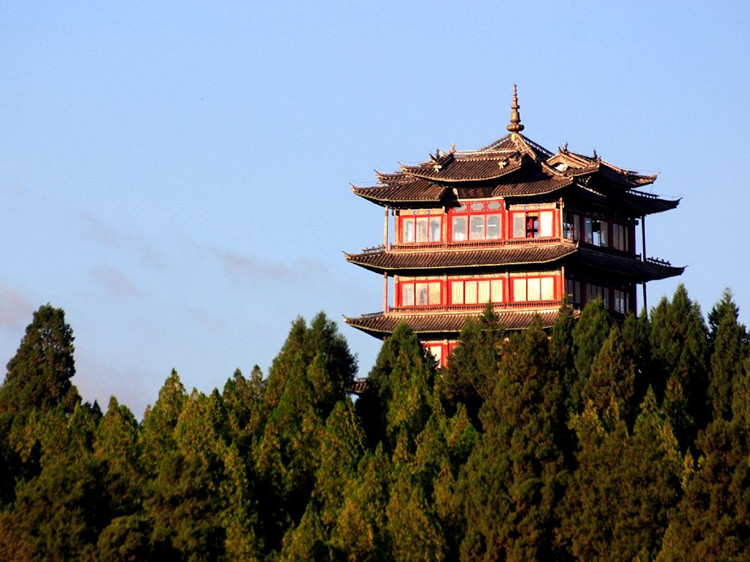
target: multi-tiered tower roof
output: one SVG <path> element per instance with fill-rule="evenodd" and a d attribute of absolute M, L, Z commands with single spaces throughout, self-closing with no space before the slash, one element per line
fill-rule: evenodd
<path fill-rule="evenodd" d="M 515 86 L 508 135 L 477 151 L 438 151 L 425 162 L 388 174 L 378 173 L 376 187 L 354 187 L 354 193 L 385 208 L 384 245 L 346 256 L 348 261 L 384 276 L 384 311 L 345 319 L 346 323 L 377 337 L 388 336 L 399 322 L 406 322 L 443 363 L 467 317 L 479 315 L 490 302 L 507 330 L 524 329 L 538 313 L 544 325 L 551 326 L 565 297 L 578 310 L 590 299 L 600 295 L 606 308 L 617 317 L 636 311 L 636 285 L 645 283 L 682 274 L 684 268 L 670 266 L 666 261 L 645 258 L 645 216 L 675 208 L 680 203 L 638 190 L 653 183 L 657 176 L 643 175 L 611 165 L 596 155 L 586 156 L 561 148 L 554 154 L 523 135 Z M 636 226 L 641 225 L 641 254 L 636 252 Z M 392 221 L 395 227 L 392 242 L 388 231 Z M 389 284 L 393 294 L 389 300 Z"/>

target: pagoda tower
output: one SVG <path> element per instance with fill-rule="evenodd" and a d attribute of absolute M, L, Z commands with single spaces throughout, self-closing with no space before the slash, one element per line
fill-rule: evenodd
<path fill-rule="evenodd" d="M 355 194 L 385 208 L 384 244 L 345 256 L 347 261 L 384 276 L 383 311 L 345 319 L 346 323 L 380 339 L 389 336 L 399 322 L 406 322 L 444 366 L 466 318 L 479 315 L 490 302 L 503 326 L 512 331 L 527 327 L 537 314 L 546 328 L 552 325 L 565 298 L 578 311 L 591 299 L 600 296 L 606 309 L 617 318 L 637 311 L 637 286 L 641 284 L 645 303 L 647 282 L 680 275 L 684 268 L 645 256 L 645 216 L 675 208 L 680 200 L 669 200 L 638 190 L 657 179 L 611 165 L 596 155 L 586 156 L 569 151 L 566 146 L 553 153 L 524 136 L 515 85 L 507 136 L 475 151 L 437 151 L 424 162 L 389 174 L 377 173 L 378 184 L 372 187 L 352 187 Z M 636 234 L 640 224 L 641 254 L 636 253 Z M 389 235 L 390 222 L 394 225 L 392 242 Z"/>

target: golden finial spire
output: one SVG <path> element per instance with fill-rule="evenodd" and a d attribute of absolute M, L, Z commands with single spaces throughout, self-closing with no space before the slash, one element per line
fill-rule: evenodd
<path fill-rule="evenodd" d="M 517 92 L 517 88 L 514 83 L 513 92 L 513 102 L 511 108 L 512 110 L 510 119 L 510 123 L 507 127 L 507 130 L 514 134 L 518 133 L 524 129 L 524 125 L 521 124 L 521 120 L 519 111 L 520 107 L 518 103 Z"/>

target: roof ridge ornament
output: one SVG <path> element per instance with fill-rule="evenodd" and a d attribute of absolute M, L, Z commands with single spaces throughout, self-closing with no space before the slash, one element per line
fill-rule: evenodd
<path fill-rule="evenodd" d="M 518 110 L 520 109 L 520 105 L 518 104 L 517 89 L 516 83 L 513 87 L 513 101 L 511 107 L 512 111 L 511 112 L 510 123 L 507 127 L 507 131 L 511 132 L 513 138 L 518 132 L 524 130 L 524 126 L 521 122 L 520 114 Z"/>

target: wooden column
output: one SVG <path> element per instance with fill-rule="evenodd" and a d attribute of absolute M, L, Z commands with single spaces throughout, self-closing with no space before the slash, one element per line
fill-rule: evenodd
<path fill-rule="evenodd" d="M 388 313 L 388 276 L 387 272 L 384 272 L 384 290 L 383 305 L 383 309 L 384 313 Z"/>
<path fill-rule="evenodd" d="M 642 247 L 642 261 L 645 262 L 647 261 L 646 255 L 646 245 L 645 222 L 645 214 L 641 218 Z M 643 305 L 646 316 L 648 316 L 647 295 L 647 284 L 645 280 L 642 284 L 643 300 Z"/>
<path fill-rule="evenodd" d="M 389 211 L 389 208 L 386 204 L 385 208 L 384 219 L 384 249 L 387 250 L 389 249 L 388 242 L 389 234 L 388 230 L 389 224 L 389 219 L 388 215 Z"/>

